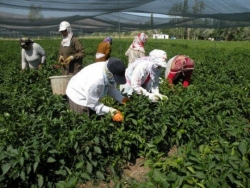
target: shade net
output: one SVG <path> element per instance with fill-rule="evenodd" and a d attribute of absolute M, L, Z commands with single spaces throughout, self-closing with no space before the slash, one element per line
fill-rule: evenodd
<path fill-rule="evenodd" d="M 67 21 L 70 23 L 74 33 L 111 32 L 117 32 L 152 29 L 163 29 L 180 27 L 197 28 L 218 28 L 241 27 L 250 25 L 250 4 L 249 0 L 163 0 L 73 0 L 69 1 L 59 0 L 38 0 L 34 1 L 28 0 L 0 0 L 0 36 L 8 35 L 21 36 L 42 36 L 59 35 L 58 31 L 58 27 L 61 21 Z"/>

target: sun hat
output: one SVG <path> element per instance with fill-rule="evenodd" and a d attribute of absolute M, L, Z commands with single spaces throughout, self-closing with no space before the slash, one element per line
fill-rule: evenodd
<path fill-rule="evenodd" d="M 112 58 L 109 58 L 107 65 L 108 70 L 113 74 L 115 81 L 118 84 L 124 84 L 126 83 L 125 72 L 126 68 L 124 63 L 119 59 L 114 57 L 110 57 Z"/>
<path fill-rule="evenodd" d="M 160 66 L 166 68 L 167 66 L 166 60 L 167 58 L 167 53 L 165 51 L 157 49 L 155 49 L 149 53 L 150 59 L 158 66 Z"/>
<path fill-rule="evenodd" d="M 60 23 L 59 28 L 59 32 L 64 31 L 68 28 L 71 27 L 69 23 L 66 21 L 64 21 Z"/>

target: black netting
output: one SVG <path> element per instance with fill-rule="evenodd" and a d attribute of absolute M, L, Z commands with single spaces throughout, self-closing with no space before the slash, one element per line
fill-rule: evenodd
<path fill-rule="evenodd" d="M 42 36 L 57 35 L 58 27 L 61 21 L 68 21 L 76 32 L 85 33 L 108 31 L 127 31 L 147 29 L 174 28 L 179 27 L 202 28 L 221 28 L 250 26 L 250 4 L 249 0 L 163 0 L 76 0 L 72 1 L 58 0 L 38 0 L 34 1 L 26 0 L 17 0 L 13 1 L 7 0 L 0 0 L 0 35 L 4 36 L 9 34 L 33 36 Z"/>

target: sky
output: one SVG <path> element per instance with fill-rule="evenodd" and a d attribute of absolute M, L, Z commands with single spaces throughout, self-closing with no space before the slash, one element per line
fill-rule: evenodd
<path fill-rule="evenodd" d="M 82 15 L 85 13 L 81 12 L 70 12 L 52 11 L 42 11 L 42 13 L 45 18 L 54 17 L 64 17 L 76 15 Z M 20 9 L 16 9 L 3 7 L 0 7 L 0 12 L 13 13 L 17 14 L 28 15 L 29 11 L 30 10 L 24 9 L 25 10 Z M 141 16 L 149 17 L 152 15 L 148 13 L 136 13 L 126 12 L 124 13 L 131 14 Z M 164 18 L 168 18 L 168 16 L 160 14 L 154 14 L 154 17 Z"/>

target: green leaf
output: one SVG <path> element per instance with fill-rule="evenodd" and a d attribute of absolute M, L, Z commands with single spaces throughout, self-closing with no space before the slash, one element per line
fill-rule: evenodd
<path fill-rule="evenodd" d="M 39 175 L 38 180 L 38 186 L 39 188 L 43 186 L 44 182 L 44 179 L 42 175 Z"/>
<path fill-rule="evenodd" d="M 250 174 L 250 168 L 245 168 L 244 171 L 244 173 L 246 173 Z"/>
<path fill-rule="evenodd" d="M 233 168 L 237 170 L 238 169 L 238 165 L 234 162 L 232 160 L 228 160 L 228 162 Z"/>
<path fill-rule="evenodd" d="M 234 183 L 243 188 L 245 188 L 245 187 L 240 181 L 236 180 L 235 179 Z"/>
<path fill-rule="evenodd" d="M 56 161 L 53 157 L 49 157 L 47 160 L 48 163 L 52 163 Z"/>
<path fill-rule="evenodd" d="M 100 147 L 96 146 L 94 146 L 94 151 L 97 153 L 101 154 L 102 153 Z"/>
<path fill-rule="evenodd" d="M 81 174 L 81 178 L 89 180 L 91 180 L 90 176 L 88 176 L 90 175 L 84 172 Z"/>
<path fill-rule="evenodd" d="M 208 164 L 208 168 L 209 172 L 212 168 L 214 168 L 216 163 L 214 162 L 216 161 L 212 161 Z"/>
<path fill-rule="evenodd" d="M 20 157 L 19 162 L 19 163 L 21 166 L 22 167 L 24 163 L 24 157 Z"/>
<path fill-rule="evenodd" d="M 68 179 L 67 187 L 71 188 L 69 187 L 75 187 L 75 186 L 77 182 L 77 178 L 73 176 L 74 177 L 70 177 L 69 181 Z"/>
<path fill-rule="evenodd" d="M 9 163 L 5 163 L 7 164 L 3 164 L 1 167 L 2 171 L 2 175 L 6 174 L 9 170 L 11 168 L 11 164 Z"/>
<path fill-rule="evenodd" d="M 99 144 L 99 137 L 96 137 L 93 139 L 96 144 Z"/>
<path fill-rule="evenodd" d="M 50 150 L 49 153 L 53 154 L 54 153 L 58 153 L 58 151 L 54 149 L 52 150 Z"/>
<path fill-rule="evenodd" d="M 39 163 L 40 162 L 35 162 L 33 166 L 33 171 L 36 172 L 37 167 Z"/>
<path fill-rule="evenodd" d="M 231 173 L 226 176 L 230 179 L 230 180 L 232 184 L 235 180 L 234 176 L 231 174 Z"/>
<path fill-rule="evenodd" d="M 202 188 L 207 188 L 201 183 L 197 183 L 195 184 Z"/>
<path fill-rule="evenodd" d="M 24 181 L 25 181 L 25 173 L 23 169 L 20 174 L 21 179 Z"/>
<path fill-rule="evenodd" d="M 80 163 L 79 161 L 76 165 L 76 169 L 82 168 L 84 164 L 84 162 L 82 160 Z"/>
<path fill-rule="evenodd" d="M 137 120 L 133 119 L 132 118 L 132 123 L 135 125 L 137 125 Z"/>
<path fill-rule="evenodd" d="M 156 182 L 160 183 L 161 181 L 161 177 L 162 175 L 160 171 L 156 169 L 153 171 L 153 178 Z"/>
<path fill-rule="evenodd" d="M 195 173 L 195 171 L 192 166 L 188 166 L 187 168 L 190 172 Z"/>
<path fill-rule="evenodd" d="M 90 174 L 91 173 L 93 168 L 91 163 L 87 162 L 87 170 Z"/>
<path fill-rule="evenodd" d="M 31 170 L 31 166 L 30 165 L 26 167 L 26 174 L 29 174 Z"/>
<path fill-rule="evenodd" d="M 96 174 L 99 179 L 104 180 L 105 180 L 105 178 L 102 172 L 101 171 L 97 171 Z"/>
<path fill-rule="evenodd" d="M 66 184 L 66 182 L 62 181 L 60 181 L 54 185 L 56 185 L 56 188 L 63 188 L 67 187 Z"/>
<path fill-rule="evenodd" d="M 239 151 L 240 151 L 243 156 L 245 155 L 247 151 L 247 147 L 245 143 L 246 142 L 240 142 L 238 146 Z"/>
<path fill-rule="evenodd" d="M 197 177 L 199 179 L 205 179 L 205 177 L 206 177 L 204 173 L 199 171 L 196 171 L 196 173 L 195 177 Z"/>

